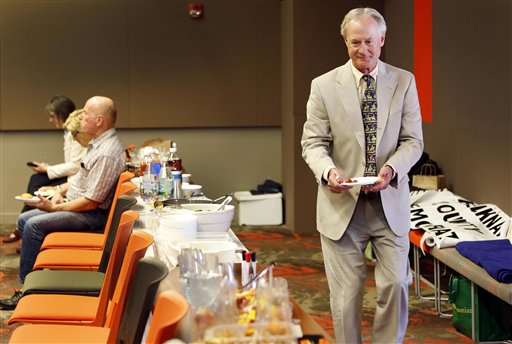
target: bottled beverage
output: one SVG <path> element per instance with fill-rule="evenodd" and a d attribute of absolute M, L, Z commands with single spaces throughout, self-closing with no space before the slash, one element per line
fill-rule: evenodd
<path fill-rule="evenodd" d="M 153 159 L 153 155 L 154 151 L 152 147 L 144 147 L 144 153 L 143 158 L 141 164 L 141 171 L 142 175 L 141 179 L 140 192 L 142 198 L 144 202 L 148 202 L 155 201 L 158 196 L 158 175 L 156 174 L 155 167 Z"/>
<path fill-rule="evenodd" d="M 161 167 L 160 158 L 156 149 L 152 147 L 148 146 L 143 148 L 143 154 L 142 158 L 140 162 L 140 176 L 144 175 L 144 174 L 147 164 L 146 165 L 147 155 L 150 155 L 152 159 L 152 164 L 154 167 L 156 173 L 153 174 L 159 175 L 160 165 Z M 145 153 L 148 152 L 148 154 Z"/>
<path fill-rule="evenodd" d="M 169 151 L 169 158 L 168 167 L 169 171 L 181 171 L 183 170 L 182 165 L 182 161 L 177 152 L 177 147 L 176 142 L 173 142 L 171 147 Z"/>
<path fill-rule="evenodd" d="M 168 172 L 172 177 L 172 198 L 177 199 L 183 198 L 182 181 L 182 162 L 180 158 L 177 153 L 177 146 L 175 142 L 173 142 L 170 151 L 168 163 Z"/>
<path fill-rule="evenodd" d="M 172 188 L 172 176 L 167 174 L 167 166 L 168 162 L 167 159 L 163 158 L 161 160 L 161 167 L 159 172 L 158 181 L 158 194 L 160 199 L 164 200 L 168 198 L 171 194 Z"/>
<path fill-rule="evenodd" d="M 184 196 L 182 186 L 182 171 L 172 171 L 172 198 L 175 199 L 179 199 L 184 198 Z"/>

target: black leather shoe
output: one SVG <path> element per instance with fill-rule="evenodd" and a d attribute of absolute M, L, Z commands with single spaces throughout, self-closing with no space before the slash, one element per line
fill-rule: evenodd
<path fill-rule="evenodd" d="M 21 290 L 17 290 L 17 292 L 16 290 L 11 298 L 9 298 L 0 300 L 0 306 L 2 310 L 14 310 L 16 307 L 20 298 L 22 297 L 22 292 Z"/>

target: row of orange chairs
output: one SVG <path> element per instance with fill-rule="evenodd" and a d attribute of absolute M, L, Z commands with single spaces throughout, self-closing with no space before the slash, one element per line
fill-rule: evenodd
<path fill-rule="evenodd" d="M 137 343 L 141 341 L 145 326 L 160 282 L 167 274 L 167 268 L 162 262 L 154 258 L 143 258 L 147 249 L 153 242 L 152 235 L 142 231 L 131 231 L 138 216 L 137 212 L 126 209 L 135 203 L 134 197 L 123 195 L 134 189 L 130 181 L 134 174 L 124 171 L 119 180 L 104 234 L 80 233 L 53 233 L 40 255 L 45 252 L 72 250 L 76 256 L 93 257 L 98 261 L 96 272 L 92 263 L 84 270 L 84 265 L 78 264 L 74 270 L 63 252 L 60 263 L 49 267 L 56 270 L 38 270 L 31 273 L 26 278 L 22 297 L 8 322 L 10 324 L 21 322 L 28 323 L 15 329 L 10 339 L 10 343 L 28 343 L 81 342 L 110 343 L 114 342 Z M 158 298 L 148 333 L 147 343 L 161 343 L 171 338 L 177 323 L 188 312 L 188 304 L 181 295 L 173 291 L 168 291 L 161 294 Z M 93 281 L 83 291 L 76 281 Z M 71 239 L 74 234 L 87 244 L 80 248 L 79 242 Z M 98 271 L 104 258 L 107 262 L 105 271 Z M 89 244 L 102 242 L 103 250 Z M 49 288 L 52 283 L 59 286 L 54 289 Z M 89 255 L 90 252 L 98 252 L 99 256 Z"/>
<path fill-rule="evenodd" d="M 47 248 L 40 252 L 34 265 L 34 271 L 26 276 L 22 292 L 26 295 L 34 293 L 50 293 L 54 292 L 89 295 L 98 295 L 102 286 L 107 268 L 110 263 L 115 267 L 108 276 L 112 281 L 116 281 L 120 270 L 120 264 L 127 242 L 127 237 L 121 236 L 118 247 L 114 250 L 114 241 L 118 236 L 118 230 L 122 214 L 136 204 L 135 198 L 126 195 L 136 187 L 130 180 L 133 174 L 129 172 L 123 172 L 119 179 L 105 228 L 104 233 L 64 232 L 54 232 L 46 237 L 42 246 Z M 101 250 L 91 247 L 87 238 L 101 238 Z M 48 241 L 53 242 L 54 248 L 50 249 L 46 244 Z M 85 242 L 87 246 L 79 247 L 80 242 Z M 87 274 L 77 272 L 88 271 Z M 113 296 L 111 291 L 109 297 Z M 79 270 L 74 272 L 69 270 Z"/>

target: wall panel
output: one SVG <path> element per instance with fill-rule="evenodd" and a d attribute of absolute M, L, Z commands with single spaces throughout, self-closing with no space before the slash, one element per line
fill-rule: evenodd
<path fill-rule="evenodd" d="M 13 130 L 48 129 L 48 122 L 43 110 L 48 100 L 56 94 L 63 94 L 74 100 L 77 106 L 82 106 L 87 98 L 96 94 L 108 95 L 115 99 L 122 113 L 127 110 L 128 96 L 126 6 L 123 2 L 33 1 L 2 1 L 1 22 L 0 76 L 1 130 Z M 121 119 L 119 125 L 127 124 L 126 119 Z"/>
<path fill-rule="evenodd" d="M 186 1 L 52 1 L 1 1 L 1 35 L 0 96 L 0 130 L 18 130 L 47 129 L 48 125 L 42 109 L 50 97 L 56 94 L 66 94 L 80 106 L 92 95 L 100 94 L 112 97 L 116 102 L 120 112 L 118 128 L 199 127 L 247 127 L 280 126 L 280 1 L 206 1 L 204 18 L 196 20 L 189 19 Z"/>

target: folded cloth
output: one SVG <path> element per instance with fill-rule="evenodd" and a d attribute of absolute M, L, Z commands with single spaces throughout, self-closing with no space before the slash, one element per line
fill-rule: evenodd
<path fill-rule="evenodd" d="M 485 269 L 488 274 L 498 281 L 504 283 L 512 283 L 512 243 L 507 239 L 501 239 L 497 240 L 464 241 L 456 244 L 455 249 L 462 255 Z"/>

